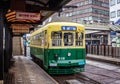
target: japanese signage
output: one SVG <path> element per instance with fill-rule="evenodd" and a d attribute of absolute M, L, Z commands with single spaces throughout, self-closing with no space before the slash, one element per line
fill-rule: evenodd
<path fill-rule="evenodd" d="M 30 25 L 24 24 L 13 24 L 11 25 L 12 31 L 12 32 L 17 33 L 28 33 L 29 31 Z"/>
<path fill-rule="evenodd" d="M 23 19 L 30 20 L 40 20 L 40 13 L 34 13 L 22 12 L 16 12 L 16 19 L 21 19 L 25 20 Z"/>
<path fill-rule="evenodd" d="M 74 26 L 62 26 L 62 30 L 76 30 L 76 27 Z"/>
<path fill-rule="evenodd" d="M 13 28 L 12 32 L 13 30 L 13 32 L 22 33 L 29 33 L 29 29 L 17 29 Z"/>

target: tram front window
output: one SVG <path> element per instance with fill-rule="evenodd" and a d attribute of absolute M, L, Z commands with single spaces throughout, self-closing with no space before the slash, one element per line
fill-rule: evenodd
<path fill-rule="evenodd" d="M 74 33 L 64 33 L 64 46 L 73 46 L 74 41 L 73 34 Z"/>
<path fill-rule="evenodd" d="M 52 40 L 52 46 L 61 46 L 62 44 L 62 33 L 60 32 L 52 32 L 51 36 Z"/>

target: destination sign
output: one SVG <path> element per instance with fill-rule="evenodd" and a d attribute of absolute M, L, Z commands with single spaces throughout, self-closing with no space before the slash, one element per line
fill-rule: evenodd
<path fill-rule="evenodd" d="M 16 19 L 21 19 L 34 20 L 40 20 L 40 13 L 34 13 L 22 12 L 16 12 Z"/>
<path fill-rule="evenodd" d="M 62 26 L 62 30 L 76 30 L 76 27 L 74 26 Z"/>

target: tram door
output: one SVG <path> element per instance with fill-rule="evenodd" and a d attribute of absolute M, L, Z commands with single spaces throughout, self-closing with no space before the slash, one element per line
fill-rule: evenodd
<path fill-rule="evenodd" d="M 44 67 L 48 68 L 48 53 L 49 55 L 48 48 L 49 50 L 48 38 L 47 31 L 44 31 Z"/>

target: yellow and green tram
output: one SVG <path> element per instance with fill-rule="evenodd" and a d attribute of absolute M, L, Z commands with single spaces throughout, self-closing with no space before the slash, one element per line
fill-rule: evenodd
<path fill-rule="evenodd" d="M 46 71 L 50 74 L 69 74 L 78 73 L 84 71 L 84 67 L 86 62 L 85 61 L 85 54 L 86 56 L 85 47 L 85 27 L 82 25 L 77 23 L 67 22 L 52 22 L 32 33 L 30 37 L 30 53 L 32 57 L 35 57 L 39 59 L 43 62 L 43 66 Z"/>

